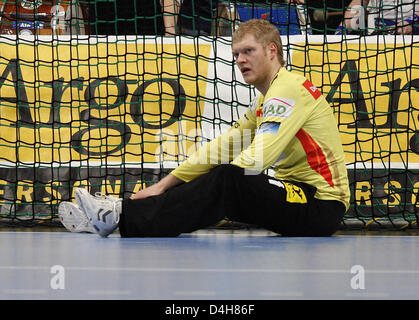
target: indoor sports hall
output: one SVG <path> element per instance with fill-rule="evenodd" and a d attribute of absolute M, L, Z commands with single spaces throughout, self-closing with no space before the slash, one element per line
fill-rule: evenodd
<path fill-rule="evenodd" d="M 411 0 L 367 1 L 363 7 L 348 0 L 323 1 L 140 0 L 0 0 L 0 300 L 250 300 L 419 300 L 419 239 L 418 235 L 419 149 L 419 3 Z M 303 75 L 320 90 L 333 110 L 344 150 L 350 190 L 350 206 L 340 224 L 339 230 L 331 237 L 286 237 L 255 226 L 225 219 L 211 227 L 174 237 L 122 238 L 117 230 L 106 239 L 77 225 L 65 229 L 57 212 L 61 201 L 75 202 L 75 190 L 81 186 L 90 192 L 126 199 L 140 190 L 152 186 L 180 164 L 199 147 L 227 130 L 247 111 L 257 91 L 245 83 L 232 55 L 232 34 L 242 22 L 255 18 L 268 20 L 280 30 L 287 70 Z"/>

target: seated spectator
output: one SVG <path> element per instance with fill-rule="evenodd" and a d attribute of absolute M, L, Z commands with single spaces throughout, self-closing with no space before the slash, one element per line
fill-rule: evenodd
<path fill-rule="evenodd" d="M 344 19 L 337 29 L 336 34 L 340 34 L 344 33 L 349 34 L 402 34 L 407 35 L 416 33 L 418 28 L 415 29 L 414 25 L 418 23 L 417 9 L 413 1 L 409 0 L 352 0 L 344 15 Z M 372 22 L 367 25 L 367 20 Z"/>
<path fill-rule="evenodd" d="M 178 30 L 179 34 L 186 35 L 198 36 L 207 35 L 211 35 L 212 29 L 212 22 L 216 15 L 216 11 L 218 6 L 218 0 L 183 0 L 181 3 L 177 22 Z"/>
<path fill-rule="evenodd" d="M 342 21 L 345 9 L 349 4 L 352 0 L 327 0 L 329 1 L 321 0 L 287 0 L 288 3 L 298 4 L 307 6 L 307 11 L 309 19 L 307 19 L 311 29 L 311 34 L 334 34 L 336 29 Z"/>
<path fill-rule="evenodd" d="M 91 28 L 91 34 L 104 35 L 171 35 L 175 34 L 175 5 L 176 0 L 126 0 L 122 1 L 116 0 L 101 1 L 89 0 L 89 13 Z"/>

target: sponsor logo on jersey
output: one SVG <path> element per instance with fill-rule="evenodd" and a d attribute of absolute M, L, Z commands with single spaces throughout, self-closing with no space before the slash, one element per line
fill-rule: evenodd
<path fill-rule="evenodd" d="M 262 123 L 260 127 L 258 129 L 256 133 L 256 135 L 260 134 L 264 134 L 267 133 L 272 135 L 276 135 L 279 129 L 280 125 L 280 123 L 266 122 L 264 123 Z"/>
<path fill-rule="evenodd" d="M 317 88 L 317 87 L 312 84 L 309 80 L 306 80 L 303 84 L 303 85 L 309 92 L 313 97 L 316 101 L 321 95 L 321 93 Z"/>
<path fill-rule="evenodd" d="M 307 203 L 307 198 L 304 192 L 300 187 L 288 182 L 276 180 L 277 179 L 269 179 L 269 183 L 286 190 L 287 195 L 285 201 L 286 201 L 290 203 Z"/>
<path fill-rule="evenodd" d="M 265 101 L 260 109 L 256 111 L 256 117 L 274 117 L 289 118 L 292 112 L 293 108 L 295 104 L 295 101 L 290 99 L 284 98 L 274 97 Z"/>
<path fill-rule="evenodd" d="M 301 187 L 295 185 L 287 182 L 283 182 L 284 185 L 287 192 L 286 199 L 287 202 L 292 203 L 307 203 L 307 199 L 305 194 Z"/>
<path fill-rule="evenodd" d="M 307 203 L 307 199 L 305 194 L 301 187 L 298 186 L 288 182 L 276 180 L 277 179 L 268 179 L 269 183 L 277 186 L 286 190 L 286 201 L 290 203 Z"/>

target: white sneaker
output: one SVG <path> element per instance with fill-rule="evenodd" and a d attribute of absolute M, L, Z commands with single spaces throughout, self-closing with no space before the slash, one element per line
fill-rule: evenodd
<path fill-rule="evenodd" d="M 75 189 L 75 197 L 77 205 L 82 209 L 90 221 L 96 233 L 103 237 L 106 237 L 117 229 L 122 205 L 122 199 L 114 197 L 103 195 L 100 193 L 96 193 L 95 196 L 91 195 L 86 189 L 80 188 Z"/>
<path fill-rule="evenodd" d="M 63 201 L 65 202 L 61 202 L 58 208 L 58 214 L 60 221 L 64 226 L 68 230 L 72 232 L 79 233 L 84 232 L 91 233 L 95 233 L 93 226 L 84 212 L 75 203 L 71 202 Z"/>

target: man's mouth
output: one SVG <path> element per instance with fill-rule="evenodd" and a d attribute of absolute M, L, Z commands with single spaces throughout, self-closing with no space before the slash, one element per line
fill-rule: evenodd
<path fill-rule="evenodd" d="M 241 69 L 241 73 L 244 74 L 250 71 L 250 68 L 244 67 L 242 68 Z"/>

